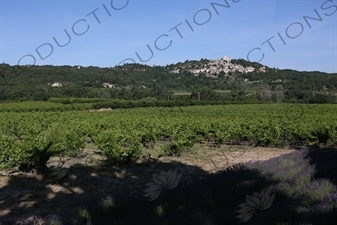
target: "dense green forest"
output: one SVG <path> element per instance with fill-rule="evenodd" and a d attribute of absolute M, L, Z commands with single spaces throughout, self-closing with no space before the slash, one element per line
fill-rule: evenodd
<path fill-rule="evenodd" d="M 317 71 L 309 72 L 303 72 L 292 70 L 283 70 L 266 67 L 266 72 L 234 73 L 228 73 L 220 72 L 216 78 L 203 75 L 196 76 L 188 70 L 195 68 L 199 68 L 211 61 L 207 59 L 181 62 L 164 66 L 151 66 L 139 64 L 127 64 L 110 68 L 71 66 L 54 66 L 50 65 L 38 66 L 11 66 L 7 64 L 0 64 L 0 101 L 24 101 L 29 100 L 46 101 L 52 98 L 93 98 L 116 99 L 139 100 L 151 97 L 160 100 L 187 99 L 205 101 L 231 101 L 289 102 L 322 103 L 336 103 L 337 74 L 329 74 Z M 246 67 L 250 66 L 256 68 L 263 67 L 258 63 L 252 63 L 241 59 L 231 60 L 231 63 Z M 192 94 L 183 96 L 174 95 L 174 91 L 185 91 Z M 53 83 L 61 83 L 62 87 L 52 87 Z M 111 86 L 103 87 L 104 83 Z M 173 73 L 177 68 L 179 72 Z"/>

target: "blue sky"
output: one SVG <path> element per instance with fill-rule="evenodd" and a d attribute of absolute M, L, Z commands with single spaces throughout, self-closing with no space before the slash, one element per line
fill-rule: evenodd
<path fill-rule="evenodd" d="M 74 65 L 108 67 L 117 65 L 123 61 L 129 63 L 133 61 L 124 59 L 132 58 L 135 62 L 150 65 L 165 65 L 187 60 L 216 59 L 226 55 L 233 59 L 241 58 L 252 61 L 259 61 L 264 53 L 264 58 L 259 62 L 271 67 L 304 71 L 320 71 L 337 74 L 337 0 L 257 0 L 253 1 L 243 0 L 198 0 L 183 0 L 179 1 L 151 0 L 144 1 L 126 0 L 85 1 L 81 0 L 58 1 L 54 0 L 33 1 L 25 0 L 1 0 L 0 7 L 0 61 L 13 65 L 33 64 L 38 65 Z M 305 16 L 314 18 L 305 20 Z M 65 28 L 71 39 L 66 35 Z M 59 47 L 53 37 L 59 42 Z M 153 53 L 147 48 L 148 44 Z"/>

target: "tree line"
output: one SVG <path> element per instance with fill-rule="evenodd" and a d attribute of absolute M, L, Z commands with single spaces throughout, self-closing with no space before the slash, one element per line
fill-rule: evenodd
<path fill-rule="evenodd" d="M 303 72 L 292 70 L 282 70 L 266 67 L 266 72 L 237 73 L 231 74 L 219 73 L 217 78 L 208 77 L 204 75 L 194 76 L 187 68 L 197 67 L 210 60 L 204 59 L 199 61 L 191 61 L 187 60 L 183 63 L 172 64 L 165 66 L 151 66 L 139 64 L 127 64 L 111 68 L 67 66 L 53 66 L 49 65 L 25 67 L 11 66 L 7 64 L 0 64 L 0 101 L 46 101 L 51 98 L 93 98 L 139 100 L 150 97 L 160 100 L 173 100 L 178 97 L 173 95 L 175 90 L 192 92 L 187 98 L 200 101 L 233 101 L 290 102 L 323 103 L 336 103 L 337 81 L 337 74 L 329 74 L 317 71 L 309 72 Z M 239 59 L 232 62 L 245 66 L 252 66 L 257 68 L 262 65 Z M 52 83 L 60 83 L 62 87 L 52 87 Z M 103 88 L 103 84 L 111 84 L 110 88 Z M 171 72 L 179 67 L 179 74 Z"/>

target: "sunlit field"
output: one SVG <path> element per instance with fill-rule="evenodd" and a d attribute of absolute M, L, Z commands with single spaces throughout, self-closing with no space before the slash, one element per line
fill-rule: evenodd
<path fill-rule="evenodd" d="M 35 103 L 31 105 L 25 103 L 0 104 L 0 155 L 1 181 L 0 214 L 3 224 L 55 224 L 237 224 L 241 222 L 248 224 L 332 224 L 337 218 L 336 166 L 337 122 L 336 105 L 274 104 L 251 104 L 190 106 L 92 110 L 91 103 L 64 104 L 60 103 Z M 254 151 L 266 149 L 260 156 L 253 156 Z M 265 157 L 270 152 L 274 152 L 273 156 Z M 210 171 L 211 165 L 218 169 Z"/>

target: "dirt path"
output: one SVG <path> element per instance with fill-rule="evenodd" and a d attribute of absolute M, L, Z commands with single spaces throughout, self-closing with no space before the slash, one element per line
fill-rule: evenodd
<path fill-rule="evenodd" d="M 215 148 L 195 144 L 195 151 L 184 155 L 178 158 L 176 157 L 165 157 L 161 158 L 161 161 L 166 162 L 178 161 L 184 164 L 199 167 L 204 171 L 209 173 L 213 173 L 220 170 L 224 169 L 238 163 L 245 163 L 251 161 L 262 161 L 277 157 L 297 151 L 293 149 L 267 148 L 262 147 L 240 146 L 225 146 L 225 145 Z"/>

